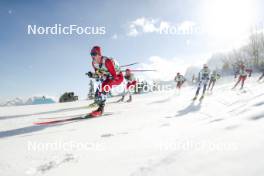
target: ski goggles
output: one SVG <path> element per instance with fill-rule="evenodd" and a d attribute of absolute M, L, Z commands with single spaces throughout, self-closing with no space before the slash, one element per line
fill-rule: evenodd
<path fill-rule="evenodd" d="M 92 56 L 97 56 L 97 53 L 93 52 L 89 54 Z"/>

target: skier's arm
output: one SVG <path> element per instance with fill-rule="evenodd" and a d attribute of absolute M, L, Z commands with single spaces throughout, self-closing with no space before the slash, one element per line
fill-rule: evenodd
<path fill-rule="evenodd" d="M 94 69 L 96 73 L 97 69 L 94 64 L 94 62 L 92 62 L 92 66 Z"/>
<path fill-rule="evenodd" d="M 106 67 L 113 78 L 114 79 L 116 79 L 117 76 L 115 68 L 113 63 L 112 60 L 108 59 L 106 59 L 105 64 Z"/>
<path fill-rule="evenodd" d="M 200 81 L 201 77 L 201 70 L 198 74 L 198 81 Z"/>
<path fill-rule="evenodd" d="M 97 72 L 97 68 L 95 66 L 93 61 L 92 64 L 93 69 L 94 67 L 95 72 L 95 73 L 94 73 L 90 71 L 86 73 L 85 74 L 90 78 L 98 78 L 99 77 L 96 73 Z"/>
<path fill-rule="evenodd" d="M 94 73 L 93 74 L 90 70 L 89 72 L 85 73 L 89 78 L 98 78 L 98 75 Z"/>
<path fill-rule="evenodd" d="M 249 73 L 249 77 L 251 77 L 252 71 L 252 69 L 246 69 L 246 73 L 247 71 Z"/>

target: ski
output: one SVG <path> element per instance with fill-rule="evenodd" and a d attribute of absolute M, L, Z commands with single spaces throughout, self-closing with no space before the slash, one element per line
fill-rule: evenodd
<path fill-rule="evenodd" d="M 76 121 L 88 119 L 95 118 L 88 114 L 84 114 L 86 115 L 74 117 L 61 119 L 58 119 L 46 121 L 35 122 L 32 124 L 37 125 L 45 125 L 54 124 L 67 122 Z M 113 114 L 111 113 L 106 113 L 100 116 L 97 117 L 105 116 L 108 116 Z"/>
<path fill-rule="evenodd" d="M 40 120 L 53 120 L 58 119 L 59 120 L 67 118 L 72 118 L 84 116 L 88 113 L 84 114 L 75 115 L 65 116 L 51 117 L 47 117 L 37 118 Z"/>

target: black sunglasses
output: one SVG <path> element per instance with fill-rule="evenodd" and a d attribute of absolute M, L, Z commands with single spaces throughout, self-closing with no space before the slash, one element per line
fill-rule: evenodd
<path fill-rule="evenodd" d="M 91 56 L 96 56 L 98 54 L 96 53 L 91 53 L 90 52 Z"/>

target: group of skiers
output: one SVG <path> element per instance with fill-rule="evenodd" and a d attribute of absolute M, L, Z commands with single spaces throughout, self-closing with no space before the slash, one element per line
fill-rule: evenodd
<path fill-rule="evenodd" d="M 197 80 L 198 82 L 198 86 L 195 95 L 196 96 L 192 99 L 195 100 L 196 100 L 199 94 L 201 88 L 203 89 L 202 94 L 202 95 L 200 98 L 201 101 L 204 97 L 206 90 L 208 91 L 212 91 L 217 80 L 218 79 L 220 78 L 220 74 L 219 74 L 215 71 L 214 70 L 211 74 L 210 70 L 206 64 L 205 63 L 201 71 L 199 72 Z M 176 88 L 179 89 L 180 89 L 183 84 L 186 80 L 186 78 L 182 75 L 179 73 L 178 72 L 174 80 L 176 83 Z M 209 81 L 209 86 L 208 84 Z M 194 81 L 194 78 L 193 79 Z"/>
<path fill-rule="evenodd" d="M 94 72 L 88 72 L 87 74 L 90 78 L 94 78 L 100 81 L 100 84 L 95 93 L 95 103 L 99 108 L 89 114 L 91 117 L 95 117 L 103 115 L 106 99 L 108 94 L 114 85 L 115 86 L 120 85 L 126 79 L 126 84 L 125 89 L 121 98 L 116 102 L 120 102 L 124 101 L 125 95 L 129 93 L 129 98 L 126 102 L 132 102 L 132 97 L 131 90 L 135 88 L 137 82 L 134 75 L 130 69 L 122 70 L 118 63 L 115 59 L 108 57 L 102 56 L 102 52 L 100 46 L 94 46 L 91 50 L 90 54 L 92 58 L 92 65 L 94 69 Z M 206 91 L 212 91 L 215 85 L 216 81 L 220 78 L 220 74 L 215 71 L 211 72 L 206 63 L 201 70 L 198 75 L 197 84 L 197 89 L 193 100 L 196 100 L 200 92 L 201 87 L 203 89 L 202 94 L 199 100 L 202 101 L 205 95 Z M 241 63 L 235 75 L 235 79 L 238 75 L 238 79 L 233 88 L 234 90 L 238 84 L 241 83 L 240 89 L 243 89 L 246 78 L 251 76 L 252 70 L 245 67 L 244 63 Z M 182 86 L 185 82 L 186 78 L 178 72 L 174 80 L 176 83 L 176 89 L 180 90 Z M 264 76 L 264 69 L 263 72 L 258 81 L 260 81 Z M 122 73 L 125 72 L 125 75 Z"/>

